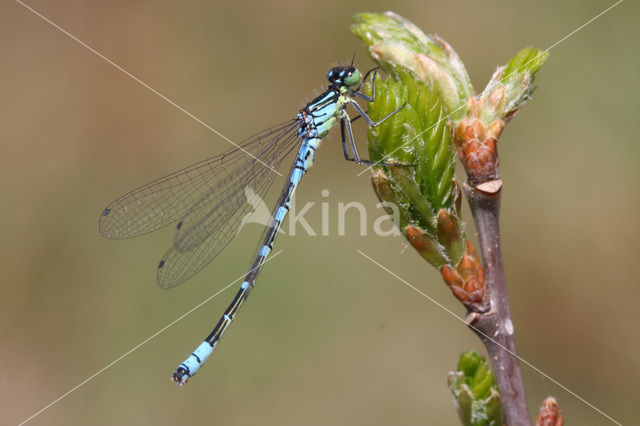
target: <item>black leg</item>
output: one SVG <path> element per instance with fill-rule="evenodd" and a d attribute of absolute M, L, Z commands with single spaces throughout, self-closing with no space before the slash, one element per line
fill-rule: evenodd
<path fill-rule="evenodd" d="M 372 102 L 375 98 L 375 78 L 377 74 L 378 66 L 369 70 L 362 79 L 360 83 L 356 89 L 351 90 L 352 94 L 360 97 L 370 102 Z M 373 96 L 369 97 L 360 93 L 358 93 L 367 78 L 373 71 L 372 82 L 372 92 Z"/>
<path fill-rule="evenodd" d="M 351 91 L 348 93 L 352 96 L 355 96 L 365 100 L 365 101 L 369 102 L 373 102 L 375 98 L 375 95 L 371 97 L 368 96 L 356 91 Z"/>
<path fill-rule="evenodd" d="M 395 109 L 395 110 L 388 114 L 380 120 L 375 123 L 364 111 L 355 100 L 351 99 L 350 98 L 350 102 L 356 110 L 361 117 L 367 122 L 369 126 L 375 127 L 380 124 L 400 110 L 406 105 L 406 103 Z"/>
<path fill-rule="evenodd" d="M 347 115 L 347 119 L 342 119 L 340 123 L 344 123 L 344 128 L 346 128 L 346 135 L 347 137 L 354 156 L 354 160 L 358 164 L 362 164 L 362 163 L 354 143 L 353 133 L 350 122 Z M 345 140 L 343 138 L 343 146 L 346 148 Z"/>
<path fill-rule="evenodd" d="M 356 96 L 369 102 L 373 102 L 375 99 L 375 78 L 377 74 L 378 67 L 370 69 L 363 78 L 361 83 L 355 90 L 349 89 L 349 95 Z M 366 120 L 369 125 L 374 127 L 381 123 L 401 109 L 406 105 L 406 103 L 399 107 L 377 122 L 375 122 L 369 118 L 367 114 L 366 114 L 355 100 L 350 100 L 354 107 L 362 117 Z M 373 73 L 371 82 L 372 88 L 372 96 L 370 97 L 358 92 L 362 85 L 370 73 Z M 354 121 L 354 119 L 350 121 Z"/>
<path fill-rule="evenodd" d="M 357 164 L 391 166 L 415 166 L 412 164 L 392 163 L 380 162 L 378 163 L 367 160 L 363 160 L 359 157 L 353 136 L 353 132 L 351 127 L 351 123 L 361 117 L 366 121 L 369 126 L 374 127 L 380 124 L 403 108 L 406 103 L 397 108 L 377 122 L 373 121 L 354 99 L 348 99 L 359 114 L 356 118 L 351 119 L 345 111 L 341 119 L 341 130 L 343 151 L 346 160 L 356 162 Z M 355 90 L 349 89 L 348 92 L 350 95 L 355 96 L 370 102 L 375 101 L 375 79 L 379 66 L 371 69 L 366 73 L 361 82 Z M 372 89 L 372 96 L 367 96 L 358 92 L 366 79 L 370 74 L 373 74 L 371 83 Z M 346 142 L 347 137 L 349 141 L 353 153 L 354 158 L 349 158 Z"/>
<path fill-rule="evenodd" d="M 341 134 L 341 138 L 344 156 L 347 161 L 355 161 L 354 157 L 350 159 L 346 143 L 345 124 L 345 120 L 349 120 L 350 124 L 351 123 L 363 117 L 359 115 L 352 119 L 347 115 L 346 117 L 341 119 L 340 122 Z"/>
<path fill-rule="evenodd" d="M 359 155 L 356 147 L 351 126 L 349 116 L 345 113 L 341 120 L 341 130 L 343 151 L 345 156 L 345 159 L 349 161 L 353 161 L 361 165 L 395 166 L 414 166 L 411 164 L 392 163 L 380 162 L 373 162 L 369 160 L 362 160 Z M 353 152 L 354 158 L 349 158 L 346 143 L 348 138 L 349 144 Z"/>
<path fill-rule="evenodd" d="M 345 126 L 345 118 L 340 119 L 341 137 L 344 156 L 347 161 L 355 161 L 355 159 L 349 157 L 348 151 L 346 143 Z"/>

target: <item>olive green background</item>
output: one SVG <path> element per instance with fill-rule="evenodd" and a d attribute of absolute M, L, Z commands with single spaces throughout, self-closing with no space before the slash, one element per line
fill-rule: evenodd
<path fill-rule="evenodd" d="M 107 203 L 134 187 L 229 148 L 228 143 L 14 1 L 0 4 L 1 105 L 0 116 L 1 271 L 0 348 L 0 424 L 18 424 L 244 273 L 261 230 L 251 224 L 210 267 L 179 288 L 164 292 L 155 285 L 155 265 L 172 241 L 172 229 L 129 241 L 108 241 L 97 232 L 97 218 Z M 170 373 L 208 333 L 236 290 L 227 290 L 73 392 L 29 422 L 34 425 L 213 424 L 244 425 L 392 425 L 459 424 L 445 379 L 463 350 L 484 350 L 478 339 L 443 307 L 462 317 L 464 312 L 434 270 L 398 238 L 373 236 L 372 223 L 382 214 L 366 175 L 355 176 L 362 168 L 343 160 L 336 131 L 326 141 L 297 196 L 297 203 L 317 202 L 306 217 L 316 230 L 321 229 L 321 202 L 329 203 L 331 236 L 282 235 L 275 246 L 283 252 L 267 264 L 249 301 L 207 366 L 182 389 L 169 382 Z M 538 75 L 535 97 L 507 128 L 499 142 L 504 183 L 502 222 L 504 255 L 519 353 L 523 358 L 623 424 L 639 422 L 640 343 L 638 339 L 639 259 L 638 122 L 640 7 L 627 1 L 557 46 Z M 28 4 L 234 141 L 291 117 L 324 86 L 326 70 L 356 53 L 356 62 L 363 70 L 373 65 L 349 29 L 355 12 L 393 10 L 450 42 L 465 62 L 477 91 L 482 89 L 493 71 L 524 46 L 549 47 L 613 3 L 608 1 L 394 1 L 96 2 L 31 0 Z M 570 425 L 611 424 L 602 415 L 524 364 L 523 373 L 532 414 L 547 395 L 555 395 Z M 337 236 L 337 203 L 354 201 L 368 206 L 367 236 L 360 236 L 357 214 L 350 212 L 346 236 Z M 361 250 L 441 304 L 437 306 L 356 252 Z M 356 131 L 365 152 L 364 126 L 359 122 Z M 268 199 L 273 202 L 282 180 L 278 178 Z M 466 230 L 475 238 L 472 222 Z"/>

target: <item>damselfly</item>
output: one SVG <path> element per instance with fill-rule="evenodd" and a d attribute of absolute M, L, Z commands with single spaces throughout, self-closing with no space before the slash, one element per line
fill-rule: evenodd
<path fill-rule="evenodd" d="M 274 172 L 289 153 L 298 145 L 298 152 L 268 226 L 265 230 L 252 265 L 235 297 L 213 330 L 204 341 L 173 373 L 173 380 L 181 385 L 194 375 L 212 352 L 251 291 L 262 266 L 270 252 L 281 225 L 288 211 L 291 199 L 301 179 L 313 162 L 316 150 L 322 139 L 339 120 L 345 159 L 361 164 L 378 164 L 360 159 L 354 141 L 350 118 L 346 111 L 348 104 L 371 126 L 376 126 L 399 110 L 403 105 L 377 122 L 369 118 L 354 98 L 359 98 L 370 102 L 374 100 L 376 69 L 369 70 L 363 78 L 356 67 L 349 65 L 332 68 L 328 73 L 329 84 L 326 90 L 303 108 L 294 119 L 260 132 L 240 145 L 226 152 L 149 183 L 117 199 L 103 211 L 99 223 L 100 233 L 109 238 L 118 239 L 134 237 L 153 231 L 177 221 L 174 243 L 159 263 L 157 270 L 157 281 L 161 288 L 174 287 L 194 275 L 214 259 L 234 237 L 251 207 L 245 200 L 245 191 L 249 188 L 258 196 L 263 197 L 273 180 Z M 359 92 L 363 83 L 371 73 L 372 97 Z M 348 141 L 353 157 L 349 156 Z"/>

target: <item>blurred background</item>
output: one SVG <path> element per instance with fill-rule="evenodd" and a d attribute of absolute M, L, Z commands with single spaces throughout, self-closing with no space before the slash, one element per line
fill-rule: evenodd
<path fill-rule="evenodd" d="M 244 273 L 261 230 L 252 224 L 205 270 L 182 286 L 165 292 L 155 285 L 155 267 L 173 239 L 173 227 L 135 240 L 109 241 L 96 230 L 99 214 L 110 201 L 143 183 L 230 148 L 228 143 L 20 5 L 10 1 L 0 5 L 2 76 L 0 83 L 1 302 L 0 317 L 0 424 L 18 424 Z M 446 381 L 461 352 L 472 349 L 485 353 L 480 341 L 461 323 L 356 252 L 363 251 L 458 315 L 465 315 L 436 272 L 398 238 L 376 236 L 370 231 L 380 211 L 367 174 L 355 177 L 362 169 L 343 160 L 337 131 L 324 141 L 315 165 L 297 192 L 297 203 L 317 202 L 305 217 L 315 229 L 321 228 L 321 201 L 330 204 L 330 236 L 282 235 L 275 245 L 284 252 L 265 267 L 254 293 L 207 366 L 181 390 L 168 380 L 172 371 L 208 333 L 236 291 L 233 286 L 30 421 L 32 425 L 194 424 L 326 425 L 331 424 L 393 425 L 459 424 Z M 519 353 L 525 359 L 624 425 L 639 422 L 640 342 L 638 338 L 639 179 L 637 124 L 639 5 L 628 0 L 555 47 L 538 75 L 535 97 L 508 126 L 500 141 L 501 171 L 505 183 L 502 208 L 503 247 Z M 356 12 L 394 10 L 426 31 L 443 37 L 458 51 L 479 91 L 496 68 L 525 46 L 547 48 L 614 3 L 609 1 L 466 2 L 460 1 L 258 1 L 106 2 L 30 0 L 27 4 L 234 141 L 239 141 L 268 126 L 290 118 L 325 85 L 326 69 L 353 56 L 362 70 L 373 65 L 349 27 Z M 556 397 L 569 425 L 611 424 L 606 418 L 527 366 L 522 367 L 532 414 L 548 394 Z M 358 201 L 368 207 L 368 236 L 360 236 L 358 214 L 350 214 L 345 237 L 337 236 L 337 204 Z M 365 153 L 365 127 L 359 122 L 356 131 Z M 282 182 L 277 179 L 268 198 L 274 202 Z M 468 234 L 475 239 L 473 223 L 467 224 Z"/>

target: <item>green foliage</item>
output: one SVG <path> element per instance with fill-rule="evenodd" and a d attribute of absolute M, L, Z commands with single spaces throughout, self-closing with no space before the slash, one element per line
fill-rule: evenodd
<path fill-rule="evenodd" d="M 353 32 L 364 41 L 370 54 L 390 76 L 388 80 L 376 79 L 376 99 L 368 106 L 369 114 L 373 120 L 379 121 L 404 104 L 403 109 L 392 115 L 380 125 L 369 129 L 369 156 L 375 162 L 400 163 L 411 167 L 377 167 L 373 177 L 374 188 L 380 199 L 395 204 L 399 211 L 393 216 L 397 224 L 414 247 L 426 260 L 438 268 L 446 264 L 456 265 L 461 258 L 465 240 L 459 218 L 459 188 L 453 178 L 455 170 L 455 153 L 450 137 L 447 114 L 465 102 L 472 90 L 468 76 L 457 54 L 441 39 L 427 35 L 410 22 L 390 11 L 383 14 L 365 13 L 356 16 L 356 23 L 352 27 Z"/>
<path fill-rule="evenodd" d="M 369 54 L 390 76 L 387 81 L 376 80 L 376 100 L 369 105 L 369 115 L 377 121 L 392 113 L 398 107 L 405 105 L 403 109 L 392 115 L 380 125 L 369 129 L 369 149 L 371 159 L 377 162 L 393 162 L 412 165 L 412 167 L 381 167 L 373 177 L 374 188 L 381 200 L 394 203 L 400 210 L 393 218 L 414 247 L 424 258 L 438 268 L 446 264 L 456 267 L 465 249 L 465 238 L 459 218 L 459 188 L 454 180 L 455 152 L 450 136 L 450 127 L 455 130 L 462 123 L 468 128 L 479 120 L 486 129 L 482 135 L 487 136 L 476 143 L 494 142 L 487 149 L 497 157 L 495 144 L 504 126 L 504 122 L 512 117 L 531 94 L 534 76 L 547 58 L 547 53 L 531 48 L 522 50 L 505 66 L 499 68 L 481 96 L 474 96 L 469 77 L 461 60 L 451 46 L 439 37 L 427 35 L 409 21 L 390 11 L 383 14 L 365 13 L 356 15 L 352 31 L 364 42 Z M 466 135 L 461 133 L 460 140 L 464 144 Z"/>
<path fill-rule="evenodd" d="M 420 192 L 425 198 L 425 205 L 429 205 L 429 216 L 434 217 L 441 208 L 453 208 L 453 176 L 455 169 L 455 158 L 446 123 L 443 119 L 444 113 L 437 91 L 427 89 L 427 85 L 413 79 L 408 74 L 400 73 L 400 82 L 392 78 L 382 81 L 379 77 L 376 83 L 376 100 L 369 105 L 369 113 L 372 119 L 379 120 L 400 106 L 405 105 L 403 109 L 394 114 L 377 127 L 371 127 L 369 131 L 369 151 L 373 161 L 382 162 L 388 157 L 399 163 L 411 164 L 416 166 L 403 168 L 406 171 L 412 171 Z"/>
<path fill-rule="evenodd" d="M 424 82 L 437 87 L 442 104 L 454 125 L 463 120 L 467 112 L 464 107 L 474 91 L 467 72 L 459 57 L 450 45 L 437 36 L 427 35 L 409 21 L 389 11 L 383 14 L 365 13 L 356 15 L 356 22 L 351 29 L 365 44 L 370 55 L 391 75 L 398 79 L 403 71 Z M 505 66 L 500 66 L 480 97 L 483 108 L 481 115 L 483 123 L 488 126 L 497 119 L 506 120 L 511 118 L 529 98 L 534 89 L 533 83 L 535 74 L 548 58 L 548 52 L 533 48 L 525 48 L 516 54 Z"/>
<path fill-rule="evenodd" d="M 372 58 L 377 61 L 386 72 L 398 79 L 401 72 L 408 73 L 417 79 L 437 87 L 441 101 L 447 113 L 457 114 L 468 98 L 473 92 L 469 77 L 458 55 L 445 41 L 436 36 L 430 36 L 425 34 L 411 22 L 392 12 L 385 12 L 384 14 L 364 13 L 356 15 L 356 23 L 351 27 L 354 34 L 363 40 Z"/>
<path fill-rule="evenodd" d="M 433 39 L 426 35 L 411 23 L 411 30 L 405 26 L 403 20 L 396 19 L 397 15 L 388 12 L 384 14 L 372 13 L 360 13 L 355 16 L 356 23 L 352 27 L 352 31 L 368 45 L 371 45 L 389 40 L 403 44 L 409 49 L 417 53 L 442 55 L 442 51 Z"/>
<path fill-rule="evenodd" d="M 548 52 L 533 48 L 525 48 L 520 51 L 505 65 L 498 68 L 480 97 L 483 101 L 482 121 L 487 125 L 497 119 L 507 121 L 513 117 L 530 97 L 535 89 L 534 83 L 535 75 L 549 57 Z"/>
<path fill-rule="evenodd" d="M 449 373 L 449 387 L 453 394 L 457 410 L 463 425 L 468 426 L 499 426 L 505 424 L 498 391 L 493 374 L 490 370 L 484 357 L 473 351 L 469 351 L 461 354 L 456 371 Z"/>
<path fill-rule="evenodd" d="M 391 77 L 384 81 L 377 77 L 375 101 L 369 104 L 369 115 L 377 122 L 404 104 L 402 109 L 392 115 L 379 125 L 369 129 L 369 153 L 372 161 L 398 163 L 412 166 L 385 167 L 376 165 L 376 169 L 383 171 L 386 185 L 376 187 L 379 197 L 396 204 L 401 213 L 398 225 L 402 230 L 407 224 L 419 227 L 431 241 L 422 241 L 435 249 L 420 253 L 436 266 L 453 260 L 455 265 L 462 254 L 459 248 L 464 246 L 464 238 L 458 219 L 457 186 L 453 178 L 455 170 L 455 155 L 446 121 L 442 118 L 445 114 L 438 91 L 415 79 L 408 73 L 398 70 L 396 74 L 398 78 Z M 438 229 L 438 215 L 440 211 L 455 224 L 455 229 L 448 228 Z M 370 95 L 371 86 L 365 88 Z"/>
<path fill-rule="evenodd" d="M 531 74 L 533 83 L 533 76 L 542 66 L 548 58 L 549 52 L 529 47 L 521 50 L 507 63 L 502 73 L 501 82 L 506 83 L 519 79 L 526 74 Z"/>

